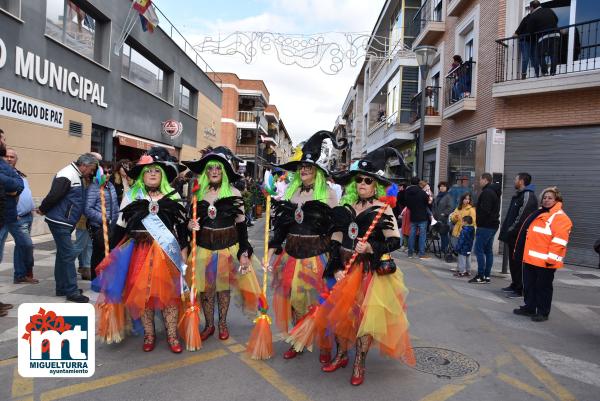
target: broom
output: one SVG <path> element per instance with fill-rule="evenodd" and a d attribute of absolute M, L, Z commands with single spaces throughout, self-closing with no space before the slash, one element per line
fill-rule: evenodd
<path fill-rule="evenodd" d="M 286 341 L 293 347 L 296 352 L 300 352 L 305 348 L 312 352 L 312 346 L 314 342 L 316 334 L 316 316 L 322 303 L 326 300 L 329 294 L 324 292 L 319 299 L 319 305 L 313 305 L 309 308 L 309 312 L 301 318 L 291 331 Z M 385 196 L 380 197 L 380 201 L 384 202 L 384 206 L 380 208 L 377 214 L 368 228 L 365 234 L 359 241 L 365 244 L 388 207 L 394 207 L 396 203 L 398 190 L 397 185 L 393 184 L 388 189 Z M 354 251 L 351 257 L 346 264 L 344 268 L 344 273 L 348 272 L 358 256 L 358 252 Z"/>
<path fill-rule="evenodd" d="M 191 252 L 191 286 L 189 294 L 189 302 L 179 322 L 178 327 L 188 351 L 196 351 L 202 348 L 202 342 L 200 334 L 200 307 L 197 302 L 196 295 L 196 239 L 197 231 L 192 229 Z M 197 217 L 197 180 L 193 188 L 194 195 L 192 198 L 192 218 L 195 223 Z"/>
<path fill-rule="evenodd" d="M 268 314 L 268 305 L 266 297 L 268 270 L 264 268 L 263 277 L 262 293 L 259 299 L 258 309 L 259 315 L 254 321 L 255 325 L 250 335 L 246 351 L 252 359 L 259 360 L 271 359 L 273 353 L 271 325 L 271 320 Z M 264 235 L 264 261 L 268 264 L 268 246 L 270 222 L 271 196 L 271 192 L 268 183 L 272 184 L 272 177 L 267 170 L 264 181 L 265 185 L 266 209 L 266 217 Z"/>

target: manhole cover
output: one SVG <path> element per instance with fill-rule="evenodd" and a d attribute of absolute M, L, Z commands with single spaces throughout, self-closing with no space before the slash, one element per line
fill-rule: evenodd
<path fill-rule="evenodd" d="M 54 241 L 45 241 L 47 242 L 43 242 L 35 244 L 34 243 L 34 248 L 40 250 L 52 251 L 56 249 L 56 246 Z"/>
<path fill-rule="evenodd" d="M 479 367 L 478 362 L 467 356 L 458 352 L 441 348 L 425 347 L 418 347 L 414 349 L 416 360 L 416 364 L 415 369 L 422 372 L 432 374 L 442 378 L 451 378 L 467 376 L 478 371 Z"/>
<path fill-rule="evenodd" d="M 600 279 L 600 277 L 596 275 L 592 274 L 580 273 L 573 273 L 573 275 L 584 279 Z"/>

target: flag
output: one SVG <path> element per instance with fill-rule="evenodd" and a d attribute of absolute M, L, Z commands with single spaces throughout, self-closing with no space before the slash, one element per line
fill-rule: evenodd
<path fill-rule="evenodd" d="M 152 33 L 159 22 L 159 20 L 153 6 L 149 6 L 143 14 L 140 14 L 141 25 L 144 32 L 148 31 Z"/>
<path fill-rule="evenodd" d="M 152 2 L 151 0 L 133 0 L 133 8 L 138 11 L 140 15 L 145 13 L 150 6 L 151 6 Z"/>

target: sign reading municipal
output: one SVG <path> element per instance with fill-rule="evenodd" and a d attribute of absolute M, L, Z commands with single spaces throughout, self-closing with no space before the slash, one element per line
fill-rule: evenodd
<path fill-rule="evenodd" d="M 18 372 L 23 377 L 91 377 L 95 370 L 95 311 L 92 304 L 46 303 L 26 303 L 20 305 L 18 311 Z"/>

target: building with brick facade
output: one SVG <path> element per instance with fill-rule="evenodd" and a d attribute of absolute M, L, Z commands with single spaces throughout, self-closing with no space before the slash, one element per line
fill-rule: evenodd
<path fill-rule="evenodd" d="M 596 111 L 600 106 L 600 3 L 594 0 L 542 1 L 542 7 L 552 9 L 558 18 L 558 28 L 520 38 L 513 36 L 523 17 L 528 13 L 529 0 L 420 0 L 416 6 L 409 1 L 387 0 L 371 37 L 371 44 L 397 21 L 395 10 L 403 9 L 405 44 L 415 47 L 425 45 L 437 47 L 437 55 L 426 79 L 426 88 L 421 88 L 419 75 L 409 77 L 413 90 L 404 83 L 414 64 L 405 58 L 398 92 L 393 91 L 393 81 L 387 81 L 389 68 L 394 68 L 395 55 L 388 53 L 385 63 L 368 55 L 361 72 L 364 102 L 362 110 L 351 109 L 352 101 L 360 90 L 356 83 L 348 93 L 338 123 L 338 131 L 355 132 L 356 122 L 351 130 L 347 121 L 355 121 L 358 115 L 363 117 L 364 137 L 362 149 L 352 149 L 366 154 L 385 144 L 398 147 L 408 163 L 414 162 L 415 141 L 421 122 L 419 103 L 425 100 L 425 123 L 423 177 L 434 189 L 440 181 L 448 181 L 451 186 L 467 187 L 476 197 L 479 191 L 479 176 L 488 171 L 503 185 L 503 212 L 514 192 L 513 181 L 516 174 L 523 171 L 531 173 L 538 190 L 556 184 L 565 195 L 565 209 L 574 222 L 567 262 L 594 266 L 598 261 L 592 247 L 600 232 L 600 211 L 592 206 L 597 198 L 594 189 L 600 186 L 600 175 L 595 161 L 600 159 L 600 116 Z M 391 137 L 387 122 L 397 106 L 401 115 L 397 128 Z M 523 56 L 522 39 L 530 43 L 531 53 L 537 50 L 539 56 L 528 58 Z M 408 98 L 411 104 L 408 122 L 403 121 L 402 113 Z M 544 76 L 542 63 L 549 65 Z M 538 78 L 534 67 L 540 66 Z M 373 120 L 374 113 L 382 118 Z M 553 57 L 557 65 L 552 69 Z"/>
<path fill-rule="evenodd" d="M 235 73 L 227 72 L 208 74 L 223 91 L 222 104 L 221 131 L 221 143 L 229 148 L 246 161 L 245 170 L 251 175 L 254 171 L 255 156 L 259 158 L 259 168 L 267 163 L 276 163 L 286 160 L 291 153 L 291 139 L 275 105 L 268 104 L 270 94 L 263 80 L 240 79 Z M 257 173 L 261 175 L 262 167 Z"/>

